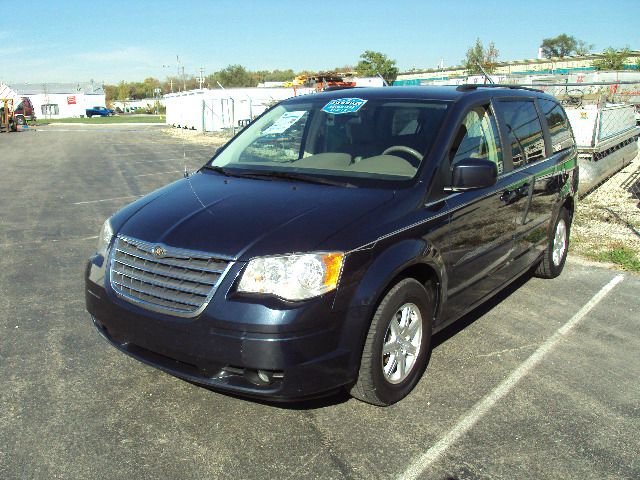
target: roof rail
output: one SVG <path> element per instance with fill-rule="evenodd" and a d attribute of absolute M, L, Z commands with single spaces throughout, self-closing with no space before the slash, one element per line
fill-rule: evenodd
<path fill-rule="evenodd" d="M 457 87 L 456 90 L 461 91 L 467 91 L 474 90 L 480 88 L 500 88 L 515 89 L 519 89 L 537 92 L 544 93 L 542 90 L 526 87 L 514 84 L 464 84 Z"/>

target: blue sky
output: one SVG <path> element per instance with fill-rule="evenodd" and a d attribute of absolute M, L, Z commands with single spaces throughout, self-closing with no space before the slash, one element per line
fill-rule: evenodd
<path fill-rule="evenodd" d="M 357 63 L 359 55 L 366 49 L 381 51 L 397 61 L 400 70 L 435 67 L 443 57 L 446 65 L 460 64 L 469 46 L 479 37 L 486 44 L 494 40 L 502 60 L 534 58 L 542 38 L 567 33 L 595 45 L 595 52 L 610 46 L 640 49 L 640 31 L 636 25 L 640 8 L 637 0 L 603 1 L 582 0 L 490 1 L 372 0 L 366 1 L 302 0 L 244 1 L 210 0 L 136 1 L 0 0 L 4 20 L 0 26 L 0 79 L 6 83 L 94 81 L 112 83 L 122 80 L 141 80 L 149 76 L 163 78 L 176 72 L 176 58 L 178 54 L 187 74 L 196 74 L 201 66 L 209 73 L 231 64 L 241 64 L 250 69 L 325 69 Z"/>

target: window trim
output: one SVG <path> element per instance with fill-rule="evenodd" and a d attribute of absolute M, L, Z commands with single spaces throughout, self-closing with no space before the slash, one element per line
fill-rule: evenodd
<path fill-rule="evenodd" d="M 507 149 L 509 150 L 507 157 L 509 161 L 512 171 L 520 171 L 534 165 L 536 165 L 548 159 L 550 156 L 548 152 L 548 138 L 545 130 L 546 118 L 543 123 L 540 113 L 541 113 L 537 103 L 537 97 L 533 96 L 511 96 L 507 97 L 494 97 L 491 101 L 500 102 L 532 102 L 538 118 L 543 136 L 543 140 L 545 147 L 544 157 L 538 160 L 526 163 L 524 165 L 514 168 L 513 161 L 513 155 L 512 148 Z M 497 121 L 501 125 L 501 129 L 505 135 L 505 144 L 512 146 L 510 142 L 506 141 L 508 139 L 506 131 L 506 127 L 503 127 L 504 119 L 501 111 Z M 496 110 L 498 113 L 499 109 Z"/>
<path fill-rule="evenodd" d="M 497 131 L 496 139 L 500 142 L 500 148 L 503 152 L 502 156 L 503 170 L 498 176 L 498 179 L 510 171 L 507 167 L 507 162 L 505 162 L 504 145 L 502 133 L 498 119 L 496 110 L 493 108 L 492 99 L 483 99 L 468 105 L 460 116 L 460 119 L 452 130 L 452 134 L 446 146 L 445 153 L 445 157 L 441 163 L 449 171 L 451 167 L 447 155 L 453 146 L 457 133 L 460 127 L 463 123 L 469 112 L 480 106 L 488 106 L 488 108 L 495 120 L 495 127 Z"/>
<path fill-rule="evenodd" d="M 545 133 L 548 137 L 547 154 L 546 158 L 549 158 L 556 154 L 561 152 L 572 147 L 568 147 L 557 152 L 553 152 L 553 141 L 548 122 L 541 105 L 540 106 L 540 101 L 546 101 L 550 103 L 554 104 L 554 108 L 558 106 L 563 113 L 567 123 L 569 132 L 574 140 L 573 142 L 575 148 L 575 138 L 571 123 L 566 113 L 566 110 L 562 107 L 561 103 L 551 98 L 540 98 L 536 97 L 536 103 L 538 107 L 538 113 L 541 118 L 544 118 L 543 127 Z"/>

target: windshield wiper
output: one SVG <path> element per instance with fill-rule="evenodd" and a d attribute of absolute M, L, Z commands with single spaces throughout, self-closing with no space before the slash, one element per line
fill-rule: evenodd
<path fill-rule="evenodd" d="M 267 171 L 250 171 L 250 172 L 238 174 L 242 176 L 252 178 L 274 178 L 285 179 L 309 183 L 337 186 L 353 188 L 356 186 L 347 182 L 338 181 L 314 176 L 291 172 Z"/>

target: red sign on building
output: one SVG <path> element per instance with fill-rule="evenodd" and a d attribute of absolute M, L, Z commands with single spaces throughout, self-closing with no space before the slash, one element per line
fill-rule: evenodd
<path fill-rule="evenodd" d="M 76 104 L 76 96 L 68 96 L 67 98 L 67 102 L 70 106 L 72 104 Z"/>

